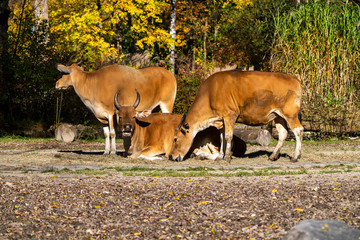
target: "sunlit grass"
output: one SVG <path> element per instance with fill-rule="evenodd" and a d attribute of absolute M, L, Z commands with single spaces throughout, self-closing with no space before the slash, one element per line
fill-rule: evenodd
<path fill-rule="evenodd" d="M 63 174 L 74 174 L 97 175 L 111 175 L 120 173 L 123 176 L 132 176 L 155 177 L 239 177 L 262 176 L 283 176 L 292 175 L 315 174 L 343 173 L 354 172 L 360 172 L 360 166 L 355 165 L 345 165 L 341 164 L 339 165 L 335 165 L 315 166 L 308 168 L 303 167 L 291 169 L 283 169 L 280 167 L 269 167 L 255 170 L 251 168 L 217 169 L 205 167 L 191 167 L 182 169 L 162 168 L 152 168 L 135 166 L 130 168 L 112 167 L 106 167 L 98 169 L 90 169 L 88 168 L 72 170 L 68 168 L 60 169 L 60 170 L 53 168 L 43 170 L 42 173 Z M 26 173 L 31 173 L 31 171 L 27 169 Z"/>

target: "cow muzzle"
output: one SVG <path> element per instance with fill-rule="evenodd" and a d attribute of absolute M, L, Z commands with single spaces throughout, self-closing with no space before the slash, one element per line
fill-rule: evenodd
<path fill-rule="evenodd" d="M 125 137 L 131 137 L 132 132 L 132 128 L 131 124 L 125 124 L 122 131 L 122 136 Z"/>
<path fill-rule="evenodd" d="M 58 90 L 65 90 L 71 87 L 69 86 L 61 86 L 57 84 L 56 83 L 56 87 L 54 87 Z"/>
<path fill-rule="evenodd" d="M 169 159 L 173 161 L 177 161 L 178 162 L 183 161 L 183 159 L 180 155 L 180 154 L 175 158 L 174 159 L 172 155 L 169 155 Z"/>

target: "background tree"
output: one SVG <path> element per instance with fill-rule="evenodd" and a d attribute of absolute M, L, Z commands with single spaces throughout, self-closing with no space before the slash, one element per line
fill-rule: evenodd
<path fill-rule="evenodd" d="M 257 70 L 273 70 L 294 73 L 302 79 L 304 86 L 304 103 L 302 107 L 305 116 L 322 116 L 310 125 L 315 129 L 324 129 L 324 125 L 331 126 L 339 123 L 351 126 L 345 129 L 325 127 L 327 131 L 348 131 L 360 125 L 356 112 L 359 107 L 359 64 L 357 59 L 359 54 L 358 1 L 323 0 L 311 1 L 282 0 L 276 1 L 250 0 L 176 0 L 61 0 L 10 0 L 9 4 L 11 13 L 7 9 L 7 0 L 0 3 L 1 70 L 0 75 L 0 103 L 1 109 L 0 120 L 2 129 L 24 128 L 40 122 L 47 128 L 54 123 L 57 102 L 63 99 L 60 121 L 66 120 L 75 123 L 91 124 L 97 122 L 73 91 L 55 91 L 54 87 L 55 81 L 61 76 L 54 67 L 57 62 L 65 64 L 80 61 L 83 68 L 90 71 L 112 63 L 124 64 L 139 67 L 158 65 L 175 70 L 178 83 L 178 91 L 175 107 L 177 114 L 186 112 L 194 98 L 199 84 L 216 68 L 234 64 L 239 70 L 253 66 Z M 176 13 L 175 37 L 169 31 L 172 21 L 171 12 Z M 48 17 L 46 17 L 46 4 L 48 8 Z"/>
<path fill-rule="evenodd" d="M 8 61 L 9 61 L 8 51 L 7 50 L 9 46 L 8 43 L 8 33 L 7 35 L 8 27 L 8 20 L 10 15 L 9 0 L 5 0 L 0 2 L 0 60 L 0 84 L 2 87 L 0 91 L 0 108 L 2 109 L 0 112 L 0 122 L 4 122 L 4 120 L 3 120 L 6 110 L 6 105 L 5 103 L 7 99 L 5 94 L 7 89 L 7 82 L 9 79 Z"/>
<path fill-rule="evenodd" d="M 172 73 L 175 73 L 175 48 L 176 30 L 176 0 L 171 0 L 171 4 L 170 23 L 170 35 L 173 42 L 171 43 L 170 56 L 170 68 Z"/>

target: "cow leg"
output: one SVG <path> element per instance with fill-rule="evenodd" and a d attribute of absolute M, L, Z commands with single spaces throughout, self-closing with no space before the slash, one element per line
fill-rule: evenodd
<path fill-rule="evenodd" d="M 111 141 L 111 149 L 110 153 L 111 155 L 115 155 L 116 153 L 116 136 L 113 118 L 113 117 L 114 116 L 109 114 L 109 130 Z"/>
<path fill-rule="evenodd" d="M 221 129 L 220 130 L 220 143 L 219 156 L 217 158 L 218 160 L 223 159 L 224 159 L 225 150 L 224 147 L 226 145 L 225 138 L 225 129 L 223 128 Z"/>
<path fill-rule="evenodd" d="M 161 158 L 163 157 L 159 156 L 164 154 L 164 151 L 158 150 L 151 147 L 147 147 L 140 152 L 138 157 L 141 158 L 153 161 L 154 160 L 158 160 L 163 159 Z"/>
<path fill-rule="evenodd" d="M 292 162 L 296 162 L 300 159 L 301 155 L 302 141 L 303 137 L 303 133 L 304 129 L 299 120 L 298 117 L 294 117 L 293 119 L 294 119 L 293 121 L 289 121 L 289 125 L 295 136 L 296 142 L 296 144 L 294 156 L 291 160 Z"/>
<path fill-rule="evenodd" d="M 103 127 L 103 128 L 105 139 L 105 148 L 104 155 L 106 155 L 110 153 L 110 135 L 109 128 L 110 127 L 107 126 Z"/>
<path fill-rule="evenodd" d="M 224 159 L 229 162 L 231 161 L 232 151 L 231 152 L 232 147 L 232 143 L 234 124 L 235 126 L 236 116 L 233 120 L 230 116 L 229 119 L 224 119 L 225 140 L 225 146 L 224 144 L 225 150 L 225 154 Z"/>
<path fill-rule="evenodd" d="M 278 159 L 280 150 L 282 148 L 283 144 L 287 137 L 288 132 L 287 131 L 286 126 L 286 122 L 283 118 L 279 117 L 278 117 L 273 121 L 275 121 L 275 125 L 278 132 L 279 136 L 278 142 L 275 148 L 275 149 L 269 158 L 269 160 L 274 161 L 275 161 Z"/>

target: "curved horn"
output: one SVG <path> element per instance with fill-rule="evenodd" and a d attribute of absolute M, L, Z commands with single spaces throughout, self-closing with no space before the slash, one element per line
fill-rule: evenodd
<path fill-rule="evenodd" d="M 135 110 L 136 108 L 139 104 L 140 100 L 140 95 L 138 91 L 136 89 L 137 97 L 137 98 L 133 106 L 134 108 Z"/>
<path fill-rule="evenodd" d="M 121 107 L 121 106 L 118 101 L 118 97 L 119 91 L 118 91 L 115 96 L 114 103 L 115 106 L 118 111 Z"/>
<path fill-rule="evenodd" d="M 182 126 L 185 121 L 185 119 L 187 114 L 185 113 L 182 117 L 182 118 L 177 128 L 175 128 L 179 130 Z"/>

